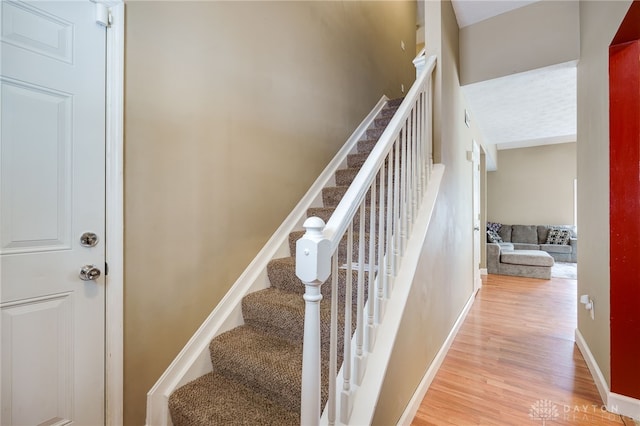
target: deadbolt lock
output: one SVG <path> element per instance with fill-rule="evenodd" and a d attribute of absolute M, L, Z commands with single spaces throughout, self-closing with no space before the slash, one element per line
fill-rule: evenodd
<path fill-rule="evenodd" d="M 80 240 L 80 244 L 85 247 L 93 247 L 97 245 L 98 241 L 98 236 L 94 233 L 90 232 L 86 232 L 81 235 Z"/>

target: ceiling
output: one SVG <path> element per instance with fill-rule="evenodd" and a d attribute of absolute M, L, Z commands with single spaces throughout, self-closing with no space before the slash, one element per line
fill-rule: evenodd
<path fill-rule="evenodd" d="M 459 28 L 465 27 L 490 18 L 533 3 L 539 0 L 517 0 L 513 1 L 509 0 L 452 0 L 452 4 L 455 12 Z"/>
<path fill-rule="evenodd" d="M 474 119 L 487 145 L 495 145 L 499 149 L 507 149 L 576 141 L 576 62 L 571 62 L 463 86 L 463 92 Z M 464 27 L 533 3 L 535 1 L 520 1 L 452 0 L 459 27 Z"/>

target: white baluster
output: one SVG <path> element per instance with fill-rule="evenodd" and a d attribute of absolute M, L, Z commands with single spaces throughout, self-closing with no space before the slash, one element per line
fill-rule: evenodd
<path fill-rule="evenodd" d="M 387 196 L 386 200 L 387 204 L 386 221 L 387 222 L 384 257 L 385 267 L 384 284 L 383 282 L 384 293 L 383 300 L 387 300 L 390 296 L 393 277 L 392 261 L 393 257 L 393 235 L 392 235 L 394 223 L 393 204 L 394 197 L 393 190 L 394 158 L 393 149 L 389 151 L 388 160 L 387 183 Z"/>
<path fill-rule="evenodd" d="M 377 236 L 376 221 L 377 191 L 376 183 L 378 179 L 383 179 L 379 172 L 377 177 L 373 182 L 371 188 L 370 213 L 369 224 L 369 269 L 368 274 L 367 319 L 367 330 L 365 342 L 365 347 L 368 352 L 372 352 L 375 341 L 376 324 L 374 322 L 375 308 L 377 301 L 375 290 L 376 288 L 376 269 L 378 264 L 377 259 L 377 255 L 375 249 L 375 244 Z"/>
<path fill-rule="evenodd" d="M 366 204 L 363 200 L 359 210 L 360 220 L 359 224 L 358 267 L 357 297 L 356 316 L 356 348 L 354 362 L 354 381 L 356 385 L 360 386 L 365 370 L 365 359 L 363 351 L 365 322 L 364 321 L 364 303 L 365 251 L 365 208 Z M 369 262 L 369 269 L 373 267 L 370 257 Z"/>
<path fill-rule="evenodd" d="M 400 180 L 400 188 L 399 215 L 400 231 L 398 252 L 399 250 L 398 264 L 397 268 L 399 268 L 400 260 L 404 254 L 407 237 L 407 220 L 408 216 L 407 207 L 407 188 L 408 164 L 408 151 L 409 127 L 408 122 L 409 118 L 407 118 L 403 127 L 400 150 L 401 151 Z"/>
<path fill-rule="evenodd" d="M 345 313 L 343 365 L 343 389 L 341 394 L 340 415 L 341 422 L 347 424 L 351 411 L 352 406 L 351 369 L 352 360 L 351 347 L 352 311 L 353 296 L 352 295 L 352 273 L 353 241 L 353 220 L 349 225 L 347 233 L 347 270 L 345 302 Z"/>
<path fill-rule="evenodd" d="M 320 377 L 321 365 L 320 317 L 321 285 L 328 277 L 330 273 L 330 241 L 324 238 L 323 231 L 325 224 L 320 218 L 312 217 L 307 219 L 303 225 L 306 230 L 304 236 L 296 243 L 296 274 L 305 285 L 305 293 L 303 297 L 305 301 L 305 309 L 301 403 L 301 423 L 305 425 L 318 425 L 320 417 L 321 387 Z"/>
<path fill-rule="evenodd" d="M 337 326 L 338 310 L 338 296 L 339 292 L 338 283 L 339 283 L 338 276 L 339 272 L 338 267 L 338 255 L 336 252 L 332 259 L 332 274 L 331 313 L 330 334 L 329 375 L 328 406 L 328 421 L 329 425 L 334 425 L 336 420 L 336 389 L 337 367 L 337 347 L 338 343 L 337 336 L 338 330 Z"/>
<path fill-rule="evenodd" d="M 416 141 L 417 169 L 417 204 L 420 205 L 422 200 L 422 187 L 424 171 L 424 161 L 423 144 L 422 142 L 424 137 L 423 108 L 423 92 L 421 92 L 418 98 L 418 106 L 417 110 L 418 118 L 417 123 L 418 129 Z"/>
<path fill-rule="evenodd" d="M 384 315 L 385 305 L 384 296 L 386 276 L 386 264 L 385 255 L 386 243 L 385 236 L 386 238 L 385 224 L 387 223 L 385 214 L 386 209 L 385 184 L 386 179 L 385 170 L 385 164 L 383 161 L 380 171 L 380 190 L 379 213 L 379 234 L 377 262 L 378 268 L 376 283 L 376 292 L 375 321 L 375 325 L 380 324 Z M 386 158 L 388 162 L 389 157 Z"/>
<path fill-rule="evenodd" d="M 400 150 L 401 138 L 395 141 L 395 153 L 394 158 L 395 162 L 394 169 L 393 205 L 393 224 L 394 222 L 393 231 L 393 250 L 391 258 L 392 262 L 392 276 L 395 278 L 397 274 L 397 270 L 399 266 L 401 236 L 400 205 L 400 183 L 401 179 L 400 174 Z M 392 280 L 391 285 L 391 291 L 393 288 L 394 282 Z"/>
<path fill-rule="evenodd" d="M 418 124 L 419 114 L 418 103 L 416 100 L 412 113 L 413 118 L 412 122 L 413 128 L 411 143 L 411 174 L 411 224 L 412 226 L 416 218 L 418 206 L 417 202 L 418 186 L 418 173 L 417 169 L 418 159 L 417 151 L 418 151 L 417 145 L 418 137 Z M 409 232 L 414 228 L 410 226 Z"/>

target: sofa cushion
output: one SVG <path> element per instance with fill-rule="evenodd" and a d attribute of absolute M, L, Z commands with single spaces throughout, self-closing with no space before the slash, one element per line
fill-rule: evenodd
<path fill-rule="evenodd" d="M 498 231 L 498 233 L 504 242 L 511 242 L 512 240 L 512 226 L 510 225 L 505 225 L 503 224 Z"/>
<path fill-rule="evenodd" d="M 518 250 L 540 250 L 540 245 L 536 244 L 518 243 L 514 242 L 513 244 L 515 249 Z"/>
<path fill-rule="evenodd" d="M 501 253 L 501 262 L 504 263 L 519 265 L 540 266 L 554 266 L 554 260 L 547 252 L 532 250 L 515 250 L 513 251 L 508 251 Z"/>
<path fill-rule="evenodd" d="M 540 246 L 540 250 L 543 250 L 550 253 L 562 253 L 571 254 L 572 252 L 572 246 L 568 245 L 548 244 L 541 244 Z"/>
<path fill-rule="evenodd" d="M 550 227 L 545 225 L 539 225 L 537 226 L 538 238 L 538 244 L 546 244 L 546 242 L 548 234 Z"/>
<path fill-rule="evenodd" d="M 567 245 L 571 236 L 571 231 L 567 229 L 550 229 L 547 236 L 546 244 L 550 245 L 554 244 L 559 245 Z"/>
<path fill-rule="evenodd" d="M 537 225 L 513 225 L 512 228 L 511 242 L 518 243 L 534 244 L 538 244 Z"/>
<path fill-rule="evenodd" d="M 491 230 L 487 230 L 487 241 L 491 243 L 502 243 L 503 241 L 502 239 L 496 231 Z"/>

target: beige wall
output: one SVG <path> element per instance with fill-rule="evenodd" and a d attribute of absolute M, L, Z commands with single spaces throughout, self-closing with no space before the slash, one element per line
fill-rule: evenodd
<path fill-rule="evenodd" d="M 577 162 L 576 155 L 576 143 L 568 143 L 497 151 L 500 166 L 496 171 L 488 173 L 487 201 L 487 220 L 500 223 L 513 224 L 574 224 L 574 181 L 576 177 Z"/>
<path fill-rule="evenodd" d="M 480 137 L 464 125 L 465 106 L 458 79 L 458 29 L 451 3 L 447 1 L 441 3 L 428 1 L 426 5 L 427 53 L 438 55 L 435 106 L 442 125 L 436 127 L 437 155 L 446 168 L 434 215 L 424 245 L 419 264 L 399 331 L 373 421 L 374 425 L 389 425 L 396 424 L 425 373 L 450 331 L 453 325 L 473 291 L 472 163 L 467 160 L 466 152 L 470 150 L 473 137 L 482 144 Z M 435 31 L 441 27 L 443 32 Z"/>
<path fill-rule="evenodd" d="M 139 425 L 145 422 L 146 393 L 210 312 L 366 114 L 383 94 L 398 98 L 401 83 L 408 89 L 414 80 L 415 2 L 157 2 L 127 2 L 125 124 L 125 424 Z M 401 39 L 408 48 L 401 51 Z"/>
<path fill-rule="evenodd" d="M 540 1 L 460 29 L 460 53 L 462 66 L 461 83 L 464 85 L 565 62 L 578 60 L 580 50 L 579 1 Z"/>
<path fill-rule="evenodd" d="M 609 240 L 609 128 L 608 47 L 628 9 L 631 2 L 626 0 L 613 2 L 601 1 L 585 1 L 580 3 L 581 57 L 577 72 L 578 79 L 577 94 L 578 107 L 577 130 L 579 143 L 577 148 L 578 168 L 578 221 L 580 229 L 580 249 L 578 253 L 578 294 L 589 294 L 595 302 L 595 320 L 591 320 L 586 310 L 578 309 L 578 329 L 585 339 L 601 371 L 610 385 L 610 319 Z"/>

